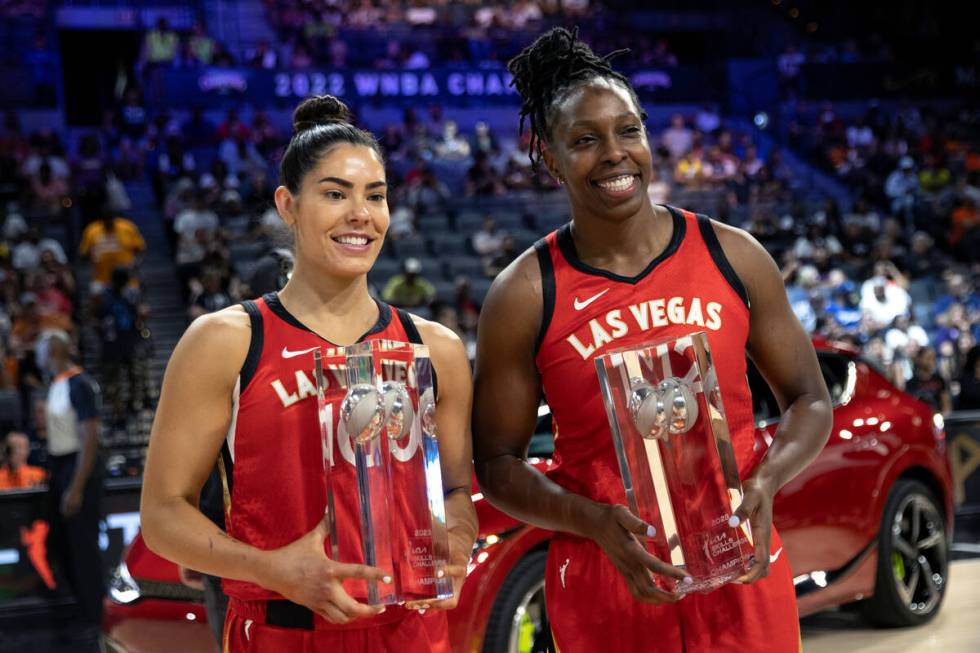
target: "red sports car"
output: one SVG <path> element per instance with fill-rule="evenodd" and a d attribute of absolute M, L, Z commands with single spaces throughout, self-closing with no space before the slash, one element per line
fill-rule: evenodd
<path fill-rule="evenodd" d="M 819 458 L 776 496 L 775 518 L 794 571 L 800 614 L 804 615 L 853 602 L 873 623 L 888 626 L 917 625 L 930 619 L 939 611 L 948 579 L 948 547 L 952 531 L 953 503 L 951 477 L 942 419 L 927 406 L 892 386 L 874 367 L 848 348 L 816 341 L 820 364 L 834 403 L 834 424 L 829 442 Z M 457 609 L 449 614 L 453 649 L 461 653 L 552 651 L 544 601 L 544 570 L 550 533 L 512 519 L 485 502 L 474 483 L 473 497 L 480 519 L 480 535 L 473 552 L 469 576 Z M 201 592 L 181 582 L 177 567 L 149 552 L 138 537 L 115 573 L 107 604 L 105 630 L 112 650 L 145 652 L 178 650 L 212 651 L 214 644 L 206 627 Z M 761 377 L 750 365 L 750 378 L 760 444 L 773 434 L 779 415 L 778 405 Z M 544 407 L 529 453 L 532 462 L 545 471 L 551 464 L 550 416 Z"/>

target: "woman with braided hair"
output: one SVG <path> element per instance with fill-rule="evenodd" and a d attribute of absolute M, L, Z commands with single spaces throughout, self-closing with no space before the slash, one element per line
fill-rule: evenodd
<path fill-rule="evenodd" d="M 531 162 L 544 165 L 569 194 L 572 220 L 537 243 L 500 274 L 491 289 L 481 315 L 476 366 L 473 423 L 476 470 L 484 496 L 509 514 L 555 533 L 550 545 L 545 590 L 550 626 L 561 653 L 607 651 L 797 651 L 801 648 L 791 571 L 772 523 L 773 496 L 818 454 L 830 433 L 831 405 L 811 343 L 788 305 L 778 269 L 764 249 L 746 233 L 678 208 L 652 205 L 646 192 L 652 165 L 642 109 L 629 81 L 566 29 L 548 31 L 509 64 L 522 100 L 521 129 L 529 121 Z M 736 517 L 750 520 L 756 552 L 747 575 L 710 593 L 681 596 L 657 587 L 653 574 L 684 581 L 685 572 L 650 555 L 642 543 L 650 527 L 625 508 L 625 494 L 592 359 L 612 349 L 695 332 L 707 331 L 745 492 Z M 763 454 L 754 452 L 751 398 L 746 380 L 746 348 L 778 397 L 784 415 L 771 447 Z M 525 455 L 542 394 L 551 407 L 555 426 L 555 468 L 544 476 L 526 462 Z"/>

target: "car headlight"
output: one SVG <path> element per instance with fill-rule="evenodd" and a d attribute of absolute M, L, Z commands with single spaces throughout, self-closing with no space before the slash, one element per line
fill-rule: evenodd
<path fill-rule="evenodd" d="M 116 568 L 113 573 L 109 583 L 108 593 L 111 600 L 116 603 L 124 605 L 130 604 L 136 601 L 141 597 L 141 593 L 139 585 L 132 577 L 125 563 L 121 562 Z"/>

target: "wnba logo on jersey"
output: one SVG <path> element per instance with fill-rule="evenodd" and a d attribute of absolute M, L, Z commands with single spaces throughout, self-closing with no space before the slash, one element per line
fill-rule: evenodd
<path fill-rule="evenodd" d="M 697 297 L 688 299 L 680 297 L 673 297 L 646 301 L 628 306 L 626 310 L 616 309 L 608 312 L 601 318 L 595 318 L 589 321 L 586 329 L 582 329 L 582 338 L 577 334 L 570 335 L 566 340 L 583 360 L 587 360 L 602 347 L 635 331 L 647 331 L 651 329 L 671 325 L 685 325 L 702 327 L 715 331 L 722 327 L 721 313 L 723 306 L 717 302 L 706 302 Z"/>

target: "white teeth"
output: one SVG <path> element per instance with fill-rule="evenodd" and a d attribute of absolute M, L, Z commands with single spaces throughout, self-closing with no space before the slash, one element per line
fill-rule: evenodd
<path fill-rule="evenodd" d="M 369 240 L 365 237 L 349 236 L 342 236 L 335 239 L 342 244 L 345 244 L 359 246 L 367 245 Z"/>
<path fill-rule="evenodd" d="M 614 192 L 619 192 L 627 190 L 634 185 L 634 175 L 625 175 L 618 177 L 597 184 L 602 188 Z"/>

